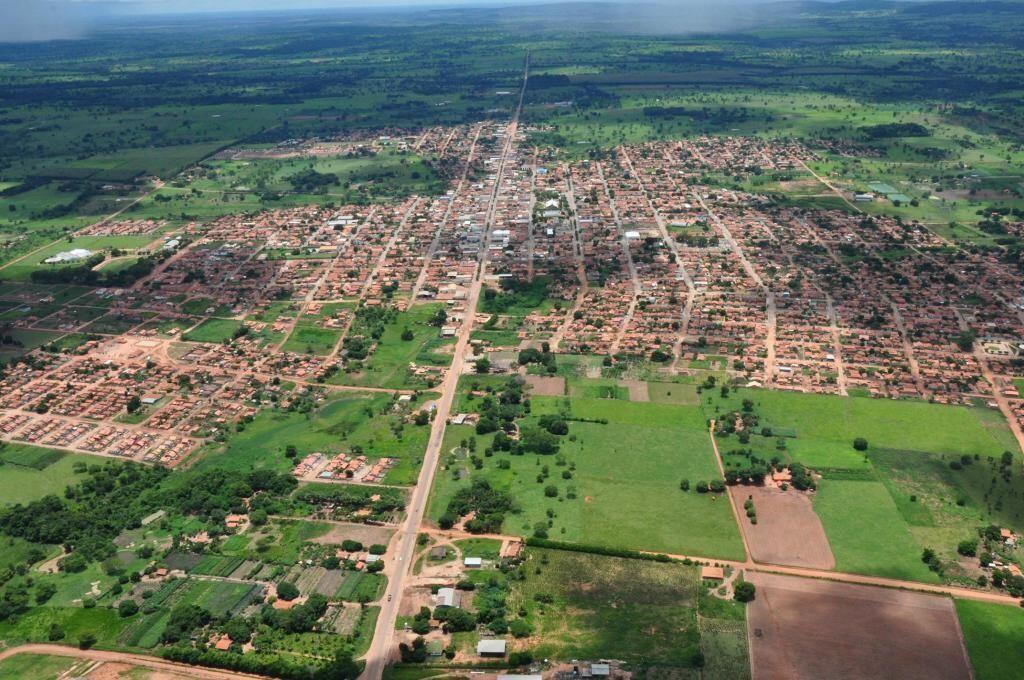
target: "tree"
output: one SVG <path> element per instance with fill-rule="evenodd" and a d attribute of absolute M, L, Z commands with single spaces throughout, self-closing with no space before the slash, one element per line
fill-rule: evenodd
<path fill-rule="evenodd" d="M 360 674 L 362 669 L 358 663 L 353 659 L 350 651 L 343 647 L 337 650 L 331 660 L 326 664 L 318 669 L 314 675 L 314 680 L 355 680 Z"/>
<path fill-rule="evenodd" d="M 292 582 L 283 581 L 277 585 L 277 598 L 287 601 L 291 601 L 298 597 L 300 593 L 297 587 Z"/>
<path fill-rule="evenodd" d="M 756 588 L 753 583 L 746 581 L 738 581 L 734 587 L 734 599 L 739 602 L 752 602 L 755 598 L 756 592 Z"/>
<path fill-rule="evenodd" d="M 401 334 L 401 339 L 406 342 L 414 340 L 414 334 L 412 330 L 406 327 Z"/>
<path fill-rule="evenodd" d="M 250 522 L 255 526 L 262 526 L 266 524 L 268 520 L 268 513 L 266 509 L 258 508 L 250 513 Z"/>
<path fill-rule="evenodd" d="M 89 632 L 84 632 L 79 638 L 78 644 L 79 648 L 85 650 L 89 649 L 94 646 L 97 641 L 96 637 L 93 633 Z"/>
<path fill-rule="evenodd" d="M 126 405 L 127 412 L 130 414 L 134 414 L 141 408 L 142 404 L 141 399 L 137 395 L 133 395 L 128 401 Z"/>
<path fill-rule="evenodd" d="M 38 605 L 42 605 L 53 597 L 57 591 L 56 585 L 52 582 L 46 581 L 47 582 L 42 582 L 37 585 L 35 598 Z"/>
<path fill-rule="evenodd" d="M 127 618 L 136 614 L 139 609 L 138 605 L 131 599 L 123 599 L 118 605 L 118 613 L 123 618 Z"/>
<path fill-rule="evenodd" d="M 521 619 L 517 619 L 509 623 L 509 630 L 515 638 L 523 638 L 529 636 L 532 632 L 532 628 L 527 621 Z"/>
<path fill-rule="evenodd" d="M 491 363 L 487 357 L 482 357 L 479 359 L 477 359 L 474 365 L 475 372 L 479 374 L 486 374 L 490 372 L 491 367 Z"/>
<path fill-rule="evenodd" d="M 61 626 L 56 623 L 52 623 L 48 631 L 48 641 L 55 642 L 61 640 L 65 637 L 65 633 Z"/>
<path fill-rule="evenodd" d="M 863 451 L 867 450 L 868 446 L 868 442 L 865 438 L 859 437 L 854 439 L 853 444 L 854 449 L 858 451 Z"/>
<path fill-rule="evenodd" d="M 296 458 L 298 454 L 296 446 L 290 444 L 286 446 L 285 453 L 286 457 L 291 458 Z"/>
<path fill-rule="evenodd" d="M 970 540 L 965 540 L 960 542 L 957 549 L 958 553 L 965 556 L 976 556 L 978 544 L 978 539 L 972 539 Z"/>

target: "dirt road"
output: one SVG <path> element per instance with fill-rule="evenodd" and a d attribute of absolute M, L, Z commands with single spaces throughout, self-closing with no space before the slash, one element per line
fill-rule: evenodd
<path fill-rule="evenodd" d="M 183 677 L 205 680 L 227 680 L 241 678 L 260 678 L 265 677 L 238 672 L 218 670 L 182 664 L 142 655 L 96 650 L 83 650 L 58 645 L 40 644 L 29 644 L 0 651 L 0 661 L 19 654 L 32 654 L 58 656 L 105 662 L 126 664 L 179 675 Z"/>

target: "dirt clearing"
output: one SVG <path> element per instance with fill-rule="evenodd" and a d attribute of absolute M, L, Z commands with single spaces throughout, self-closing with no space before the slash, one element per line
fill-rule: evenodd
<path fill-rule="evenodd" d="M 952 599 L 944 597 L 873 587 L 759 573 L 748 573 L 747 578 L 757 586 L 756 600 L 748 606 L 748 631 L 754 680 L 864 680 L 880 678 L 899 678 L 903 680 L 966 680 L 971 676 Z"/>
<path fill-rule="evenodd" d="M 311 539 L 311 542 L 321 544 L 341 544 L 345 539 L 361 542 L 365 547 L 376 544 L 387 545 L 394 531 L 392 528 L 375 526 L 357 523 L 337 523 L 332 525 L 330 530 L 324 535 Z"/>
<path fill-rule="evenodd" d="M 531 388 L 533 395 L 540 396 L 561 396 L 565 395 L 565 381 L 564 377 L 558 376 L 547 376 L 525 375 L 526 384 Z"/>
<path fill-rule="evenodd" d="M 650 397 L 647 382 L 639 380 L 620 380 L 618 383 L 619 386 L 628 389 L 629 395 L 629 400 L 633 402 L 650 402 Z"/>
<path fill-rule="evenodd" d="M 835 560 L 821 522 L 814 511 L 810 498 L 803 493 L 794 490 L 784 491 L 772 488 L 739 485 L 728 487 L 734 501 L 741 512 L 741 527 L 753 559 L 762 563 L 825 569 L 834 569 Z M 757 524 L 752 524 L 744 514 L 743 507 L 748 497 L 752 497 L 757 518 Z"/>

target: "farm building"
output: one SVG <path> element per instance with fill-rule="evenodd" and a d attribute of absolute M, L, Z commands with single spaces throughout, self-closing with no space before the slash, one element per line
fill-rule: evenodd
<path fill-rule="evenodd" d="M 460 593 L 453 588 L 447 587 L 438 590 L 436 597 L 436 607 L 460 607 Z"/>
<path fill-rule="evenodd" d="M 724 580 L 725 576 L 723 567 L 702 566 L 701 569 L 701 579 L 716 580 Z"/>
<path fill-rule="evenodd" d="M 482 640 L 477 643 L 477 653 L 481 656 L 504 656 L 506 648 L 506 641 L 502 639 L 495 639 L 491 640 Z"/>
<path fill-rule="evenodd" d="M 482 558 L 478 557 L 465 557 L 464 560 L 464 566 L 467 568 L 481 568 L 483 564 Z"/>

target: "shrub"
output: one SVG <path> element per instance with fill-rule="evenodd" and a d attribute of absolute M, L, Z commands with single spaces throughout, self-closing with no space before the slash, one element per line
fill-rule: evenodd
<path fill-rule="evenodd" d="M 854 439 L 853 444 L 854 449 L 859 451 L 863 451 L 867 450 L 868 446 L 868 442 L 865 438 L 859 437 Z"/>

